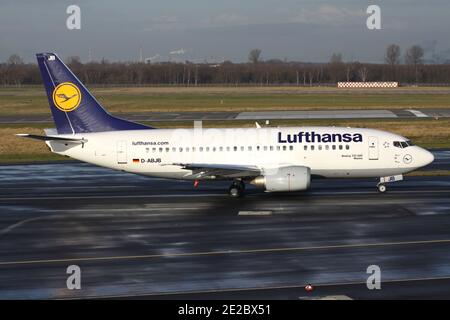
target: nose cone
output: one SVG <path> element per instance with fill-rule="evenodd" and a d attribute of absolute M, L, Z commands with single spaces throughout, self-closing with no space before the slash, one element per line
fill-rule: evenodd
<path fill-rule="evenodd" d="M 435 159 L 433 154 L 427 150 L 423 149 L 422 148 L 421 157 L 421 166 L 426 166 L 433 162 L 434 160 Z"/>

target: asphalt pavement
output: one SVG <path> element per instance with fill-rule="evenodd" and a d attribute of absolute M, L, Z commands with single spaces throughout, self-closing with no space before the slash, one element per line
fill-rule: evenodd
<path fill-rule="evenodd" d="M 202 183 L 197 189 L 189 182 L 148 178 L 78 163 L 0 166 L 0 298 L 66 298 L 107 297 L 164 299 L 181 298 L 293 299 L 318 298 L 329 295 L 342 295 L 355 299 L 378 298 L 450 298 L 450 177 L 407 177 L 405 181 L 389 185 L 387 194 L 379 194 L 372 179 L 352 180 L 313 180 L 311 191 L 285 194 L 275 194 L 249 187 L 245 197 L 233 200 L 227 196 L 227 182 Z M 367 268 L 370 264 L 381 267 L 382 290 L 367 290 Z M 66 288 L 67 268 L 72 264 L 81 268 L 81 290 L 70 290 Z M 303 287 L 310 282 L 316 289 L 308 294 Z"/>

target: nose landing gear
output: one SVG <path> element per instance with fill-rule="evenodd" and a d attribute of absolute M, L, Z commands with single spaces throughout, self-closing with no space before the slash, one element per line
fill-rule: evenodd
<path fill-rule="evenodd" d="M 386 185 L 384 184 L 403 180 L 403 175 L 394 175 L 396 176 L 392 176 L 380 177 L 380 180 L 378 184 L 377 183 L 377 188 L 380 193 L 385 193 L 387 189 Z"/>
<path fill-rule="evenodd" d="M 243 195 L 245 188 L 245 183 L 241 180 L 235 180 L 229 188 L 229 194 L 230 196 L 235 198 L 240 197 Z"/>
<path fill-rule="evenodd" d="M 381 183 L 378 183 L 377 186 L 379 192 L 381 193 L 385 193 L 387 189 L 385 184 Z"/>

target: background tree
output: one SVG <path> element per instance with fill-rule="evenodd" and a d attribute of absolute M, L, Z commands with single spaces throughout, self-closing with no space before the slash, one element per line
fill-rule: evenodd
<path fill-rule="evenodd" d="M 253 49 L 249 52 L 249 56 L 248 58 L 250 62 L 255 64 L 260 61 L 260 58 L 262 51 L 261 49 Z"/>
<path fill-rule="evenodd" d="M 401 51 L 399 46 L 395 44 L 392 44 L 387 47 L 386 52 L 385 60 L 387 64 L 391 65 L 391 66 L 399 64 L 400 60 Z"/>
<path fill-rule="evenodd" d="M 22 58 L 17 54 L 12 54 L 8 59 L 6 68 L 4 74 L 6 81 L 7 82 L 16 86 L 20 87 L 23 83 L 26 77 L 27 73 L 26 66 L 25 66 Z"/>
<path fill-rule="evenodd" d="M 410 48 L 407 51 L 405 56 L 405 60 L 406 64 L 413 66 L 414 69 L 415 79 L 416 84 L 419 80 L 419 70 L 418 66 L 423 63 L 423 61 L 424 51 L 422 47 L 418 45 L 415 45 Z"/>
<path fill-rule="evenodd" d="M 415 66 L 419 64 L 422 64 L 423 61 L 424 51 L 422 47 L 418 45 L 415 45 L 410 48 L 407 51 L 405 55 L 405 60 L 406 64 L 414 65 Z"/>
<path fill-rule="evenodd" d="M 383 80 L 396 80 L 397 78 L 397 65 L 399 64 L 400 60 L 401 53 L 400 48 L 397 44 L 392 44 L 387 47 L 386 52 L 385 60 L 388 66 L 384 69 L 388 72 L 384 73 Z"/>
<path fill-rule="evenodd" d="M 204 85 L 285 85 L 334 85 L 334 81 L 397 81 L 401 83 L 412 83 L 420 81 L 429 84 L 450 84 L 450 64 L 424 64 L 422 54 L 411 53 L 412 59 L 408 59 L 409 64 L 401 64 L 392 66 L 386 63 L 375 63 L 343 62 L 339 54 L 332 54 L 328 63 L 308 63 L 275 58 L 263 61 L 258 57 L 258 63 L 235 63 L 228 61 L 221 63 L 209 63 L 205 62 L 195 63 L 190 62 L 182 63 L 170 61 L 147 64 L 133 61 L 115 62 L 104 59 L 83 64 L 78 57 L 70 57 L 65 60 L 79 79 L 89 85 L 121 85 L 125 86 L 156 85 L 176 85 L 181 86 Z M 16 54 L 0 63 L 0 85 L 7 86 L 17 86 L 42 83 L 39 69 L 34 59 L 29 63 L 25 62 Z M 394 79 L 391 70 L 395 70 L 396 75 Z"/>
<path fill-rule="evenodd" d="M 343 62 L 342 55 L 341 53 L 333 53 L 331 57 L 330 58 L 330 64 L 339 64 Z"/>
<path fill-rule="evenodd" d="M 366 82 L 366 81 L 368 77 L 368 73 L 369 71 L 367 67 L 365 66 L 361 66 L 358 71 L 358 74 L 362 82 Z"/>
<path fill-rule="evenodd" d="M 335 83 L 339 81 L 340 77 L 343 72 L 344 66 L 342 59 L 342 54 L 338 53 L 333 53 L 331 57 L 330 56 L 329 69 L 329 76 L 331 81 Z"/>
<path fill-rule="evenodd" d="M 17 54 L 12 54 L 9 58 L 8 57 L 7 64 L 12 65 L 20 65 L 24 64 L 23 59 Z"/>
<path fill-rule="evenodd" d="M 79 56 L 69 56 L 68 58 L 67 56 L 66 63 L 67 65 L 76 66 L 82 65 L 81 60 Z"/>

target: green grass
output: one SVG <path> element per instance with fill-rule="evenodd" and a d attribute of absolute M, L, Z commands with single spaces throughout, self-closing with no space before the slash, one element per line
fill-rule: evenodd
<path fill-rule="evenodd" d="M 109 111 L 115 113 L 142 112 L 172 112 L 195 111 L 230 111 L 289 110 L 338 109 L 365 109 L 390 108 L 417 108 L 450 107 L 450 94 L 444 94 L 434 88 L 420 88 L 421 94 L 413 89 L 402 89 L 401 93 L 381 91 L 340 91 L 343 89 L 328 88 L 264 87 L 226 88 L 217 87 L 205 88 L 166 88 L 145 87 L 143 88 L 95 88 L 91 91 Z M 22 88 L 0 88 L 0 115 L 49 114 L 48 102 L 43 88 L 37 87 L 26 87 Z M 448 89 L 442 89 L 444 93 Z"/>
<path fill-rule="evenodd" d="M 0 164 L 36 163 L 51 161 L 63 161 L 74 160 L 67 157 L 64 157 L 50 152 L 44 154 L 36 153 L 13 154 L 15 153 L 8 154 L 0 154 Z"/>
<path fill-rule="evenodd" d="M 407 95 L 403 96 L 383 95 L 372 96 L 370 95 L 360 96 L 338 95 L 290 95 L 282 97 L 276 95 L 260 96 L 262 95 L 248 96 L 231 96 L 227 97 L 215 96 L 206 97 L 204 96 L 190 95 L 150 97 L 148 96 L 121 96 L 112 98 L 107 96 L 101 97 L 100 100 L 103 104 L 108 106 L 109 110 L 113 112 L 129 112 L 174 111 L 178 112 L 185 111 L 234 111 L 238 112 L 247 111 L 270 110 L 302 110 L 325 109 L 349 109 L 388 108 L 386 107 L 400 108 L 445 106 L 450 105 L 450 96 L 436 96 L 426 97 L 419 95 Z"/>

